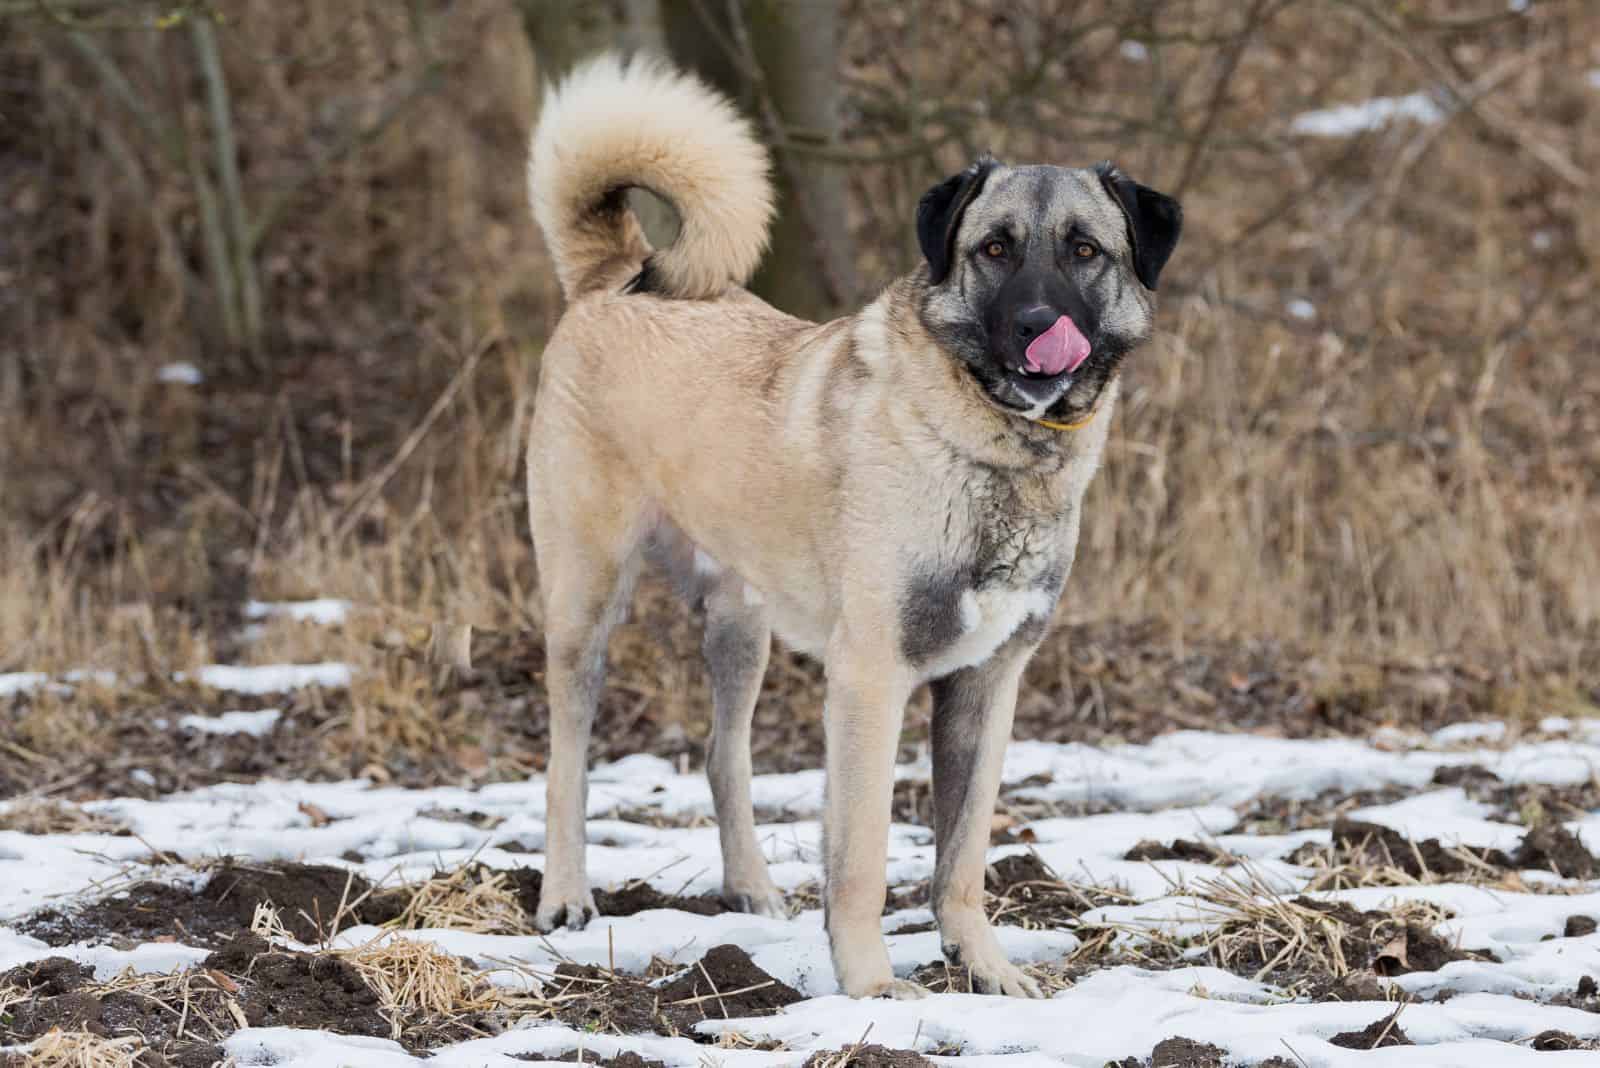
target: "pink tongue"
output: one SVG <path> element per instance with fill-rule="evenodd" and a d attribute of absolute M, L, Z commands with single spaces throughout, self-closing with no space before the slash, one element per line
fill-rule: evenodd
<path fill-rule="evenodd" d="M 1028 370 L 1052 376 L 1076 368 L 1089 356 L 1091 345 L 1068 316 L 1063 315 L 1044 333 L 1035 338 L 1028 346 L 1025 353 Z"/>

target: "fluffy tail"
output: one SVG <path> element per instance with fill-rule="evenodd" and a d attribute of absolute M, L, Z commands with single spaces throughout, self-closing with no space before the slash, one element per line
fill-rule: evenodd
<path fill-rule="evenodd" d="M 767 154 L 728 99 L 657 59 L 602 54 L 585 62 L 547 93 L 533 135 L 529 166 L 531 207 L 553 256 L 562 289 L 570 300 L 594 286 L 603 267 L 643 261 L 641 287 L 669 297 L 708 299 L 748 280 L 766 248 L 773 201 Z M 672 202 L 680 217 L 679 237 L 668 247 L 652 252 L 622 194 L 630 187 L 643 187 Z"/>

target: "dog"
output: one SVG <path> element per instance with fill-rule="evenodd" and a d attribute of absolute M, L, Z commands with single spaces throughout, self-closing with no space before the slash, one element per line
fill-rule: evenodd
<path fill-rule="evenodd" d="M 922 196 L 914 224 L 925 261 L 856 314 L 819 325 L 785 315 L 743 289 L 765 249 L 774 200 L 766 151 L 728 100 L 662 61 L 602 54 L 549 89 L 531 140 L 529 195 L 568 305 L 543 354 L 527 456 L 530 515 L 542 602 L 550 712 L 546 862 L 536 925 L 582 927 L 596 912 L 585 869 L 586 757 L 611 625 L 625 612 L 642 561 L 661 563 L 706 617 L 703 644 L 715 718 L 707 768 L 724 861 L 723 896 L 732 907 L 772 918 L 787 914 L 757 841 L 750 794 L 752 717 L 773 636 L 826 664 L 825 920 L 838 983 L 849 996 L 918 997 L 923 988 L 894 976 L 880 929 L 894 768 L 905 706 L 915 687 L 931 685 L 936 857 L 931 897 L 946 957 L 982 992 L 1041 997 L 1039 985 L 1007 959 L 983 911 L 986 850 L 1022 671 L 1045 632 L 1074 560 L 1083 498 L 1106 443 L 1124 357 L 1150 336 L 1157 280 L 1180 238 L 1181 206 L 1105 163 L 1093 169 L 1006 165 L 986 155 Z M 676 207 L 680 231 L 668 247 L 652 249 L 624 199 L 631 188 L 647 188 Z"/>

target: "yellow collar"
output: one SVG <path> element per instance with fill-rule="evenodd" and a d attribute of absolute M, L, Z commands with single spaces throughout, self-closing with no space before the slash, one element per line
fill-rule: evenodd
<path fill-rule="evenodd" d="M 1067 432 L 1080 430 L 1090 424 L 1099 412 L 1097 406 L 1086 416 L 1077 422 L 1067 423 L 1054 422 L 1043 419 L 1033 420 L 1037 424 L 1054 430 Z"/>

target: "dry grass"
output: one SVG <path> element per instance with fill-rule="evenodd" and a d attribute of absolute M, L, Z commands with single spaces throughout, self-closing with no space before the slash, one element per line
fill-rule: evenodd
<path fill-rule="evenodd" d="M 395 926 L 408 929 L 439 928 L 475 933 L 515 935 L 533 933 L 529 921 L 505 873 L 471 864 L 454 870 L 446 877 L 428 880 L 418 885 L 405 909 L 395 922 Z"/>
<path fill-rule="evenodd" d="M 89 811 L 81 806 L 55 800 L 38 798 L 21 798 L 0 808 L 0 829 L 38 835 L 57 834 L 114 834 L 127 830 L 121 823 L 109 817 Z"/>
<path fill-rule="evenodd" d="M 1156 621 L 1149 639 L 1179 658 L 1198 641 L 1266 639 L 1311 652 L 1332 677 L 1346 664 L 1453 664 L 1507 678 L 1507 710 L 1593 709 L 1591 650 L 1600 631 L 1600 386 L 1589 372 L 1600 327 L 1594 290 L 1600 228 L 1580 176 L 1600 170 L 1600 96 L 1587 87 L 1600 20 L 1593 5 L 1551 2 L 1512 18 L 1500 4 L 1430 2 L 1388 15 L 1384 5 L 1284 3 L 1245 38 L 1240 5 L 1183 0 L 1138 23 L 1117 4 L 1046 4 L 1074 34 L 1030 93 L 1009 92 L 1024 48 L 1001 6 L 928 2 L 911 21 L 894 5 L 847 4 L 846 78 L 852 148 L 867 154 L 905 137 L 908 100 L 931 144 L 851 171 L 862 275 L 880 280 L 912 263 L 912 206 L 922 189 L 983 146 L 1012 158 L 1087 160 L 1108 154 L 1157 187 L 1182 188 L 1189 229 L 1163 284 L 1162 335 L 1133 362 L 1102 474 L 1092 491 L 1063 617 L 1075 621 Z M 541 340 L 558 312 L 556 290 L 522 202 L 522 162 L 534 74 L 511 4 L 470 0 L 430 22 L 443 88 L 311 183 L 261 257 L 273 328 L 269 373 L 245 372 L 218 356 L 185 289 L 198 207 L 182 172 L 149 151 L 59 33 L 12 33 L 0 48 L 22 77 L 7 87 L 6 211 L 20 240 L 1 258 L 0 492 L 0 669 L 174 671 L 219 657 L 348 659 L 366 672 L 348 716 L 328 737 L 363 767 L 447 744 L 478 754 L 504 740 L 474 736 L 470 709 L 441 722 L 431 673 L 393 652 L 441 618 L 534 642 L 538 623 L 518 464 Z M 259 204 L 356 121 L 379 112 L 422 59 L 401 5 L 240 2 L 224 41 L 251 197 Z M 639 624 L 616 637 L 617 676 L 637 714 L 682 725 L 703 702 L 696 637 L 659 586 L 643 588 Z M 1418 90 L 1461 70 L 1498 72 L 1479 105 L 1434 128 L 1405 123 L 1339 143 L 1290 136 L 1287 122 L 1302 110 Z M 274 622 L 255 646 L 236 645 L 236 604 L 246 597 L 346 596 L 368 609 L 337 633 Z M 197 99 L 173 107 L 166 69 L 193 73 L 178 38 L 108 33 L 102 40 L 138 88 L 200 133 Z M 58 752 L 95 726 L 74 710 L 29 705 L 34 752 Z M 816 677 L 775 657 L 773 695 L 814 715 Z M 209 383 L 199 390 L 157 382 L 155 368 L 177 358 L 202 364 Z M 1030 687 L 1072 675 L 1064 639 L 1046 645 Z M 1126 37 L 1143 39 L 1157 64 L 1120 55 Z M 1291 298 L 1315 305 L 1310 321 L 1285 311 Z M 122 136 L 145 183 L 129 181 Z"/>
<path fill-rule="evenodd" d="M 144 1047 L 143 1040 L 136 1036 L 109 1038 L 84 1031 L 67 1031 L 53 1029 L 28 1046 L 26 1064 L 34 1068 L 136 1068 L 139 1055 Z"/>

